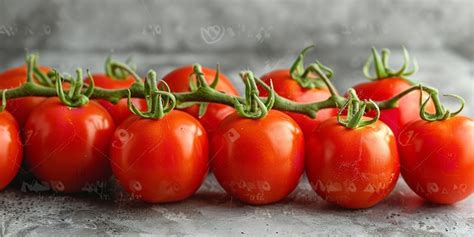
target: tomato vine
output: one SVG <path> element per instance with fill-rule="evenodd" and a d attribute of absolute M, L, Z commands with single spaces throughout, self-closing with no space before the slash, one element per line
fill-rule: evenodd
<path fill-rule="evenodd" d="M 331 97 L 323 101 L 308 103 L 298 103 L 284 98 L 273 92 L 271 96 L 275 98 L 259 97 L 255 92 L 257 84 L 264 86 L 268 91 L 274 91 L 260 79 L 249 72 L 242 72 L 241 76 L 245 83 L 248 91 L 244 97 L 225 94 L 213 88 L 202 77 L 201 66 L 196 63 L 193 68 L 193 73 L 198 82 L 191 92 L 164 92 L 158 89 L 152 93 L 166 93 L 168 99 L 174 97 L 177 107 L 191 103 L 216 103 L 235 106 L 242 116 L 254 118 L 260 118 L 263 114 L 255 114 L 257 107 L 266 110 L 272 109 L 303 114 L 315 119 L 317 111 L 327 108 L 339 108 L 348 103 L 349 99 L 339 95 L 329 78 L 333 74 L 331 70 L 317 61 L 304 68 L 302 59 L 308 48 L 302 51 L 292 68 L 292 75 L 304 84 L 310 87 L 314 86 L 318 83 L 310 83 L 309 74 L 317 75 L 331 93 Z M 72 86 L 68 92 L 69 97 L 82 98 L 80 102 L 65 102 L 70 106 L 78 106 L 86 102 L 84 98 L 93 99 L 104 99 L 116 104 L 120 99 L 129 97 L 140 98 L 147 98 L 147 86 L 156 86 L 156 82 L 150 83 L 155 79 L 156 72 L 150 70 L 144 84 L 140 77 L 131 67 L 126 64 L 110 60 L 107 64 L 107 72 L 121 75 L 128 74 L 133 76 L 137 80 L 130 88 L 113 90 L 97 88 L 93 88 L 93 85 L 84 85 L 78 80 L 72 80 Z M 10 99 L 31 96 L 48 97 L 61 96 L 61 86 L 53 87 L 51 78 L 61 78 L 56 83 L 65 77 L 56 71 L 48 74 L 49 79 L 37 69 L 36 56 L 28 55 L 27 60 L 28 76 L 27 82 L 16 88 L 0 91 L 6 100 Z M 363 101 L 367 110 L 373 110 L 377 108 L 381 110 L 395 108 L 399 100 L 410 92 L 417 90 L 424 91 L 429 94 L 429 98 L 435 103 L 436 113 L 431 115 L 421 110 L 421 117 L 427 120 L 442 120 L 459 113 L 463 108 L 451 114 L 440 102 L 437 89 L 420 84 L 414 85 L 389 99 L 376 102 Z M 387 72 L 387 65 L 388 51 L 382 51 L 382 58 L 373 50 L 376 63 L 376 71 L 378 76 L 389 76 Z M 406 76 L 413 72 L 405 73 L 407 61 L 399 71 L 394 73 Z M 33 73 L 41 79 L 39 83 L 32 80 Z M 250 105 L 250 110 L 246 112 L 242 105 Z M 408 62 L 408 53 L 404 49 L 405 58 Z M 462 98 L 454 96 L 460 100 L 464 104 Z M 368 75 L 368 68 L 363 71 Z M 76 70 L 79 74 L 81 69 Z M 89 75 L 92 83 L 93 78 Z"/>

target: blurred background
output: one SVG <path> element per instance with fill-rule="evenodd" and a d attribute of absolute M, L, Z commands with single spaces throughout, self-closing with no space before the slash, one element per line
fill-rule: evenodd
<path fill-rule="evenodd" d="M 37 1 L 15 0 L 0 0 L 0 71 L 23 63 L 25 51 L 40 52 L 41 63 L 72 73 L 77 66 L 103 72 L 104 59 L 112 52 L 115 59 L 122 60 L 132 57 L 140 73 L 144 73 L 149 69 L 155 69 L 161 76 L 178 66 L 197 62 L 212 67 L 218 62 L 226 74 L 235 81 L 239 89 L 244 89 L 237 73 L 243 69 L 250 69 L 260 75 L 273 69 L 289 67 L 301 49 L 314 43 L 317 47 L 307 57 L 308 63 L 316 58 L 335 70 L 334 82 L 341 92 L 358 82 L 365 80 L 361 68 L 369 54 L 370 47 L 386 47 L 392 50 L 393 56 L 391 61 L 394 67 L 401 66 L 401 46 L 405 45 L 420 64 L 420 70 L 412 79 L 440 88 L 441 93 L 454 93 L 462 96 L 469 102 L 463 114 L 473 115 L 474 90 L 473 75 L 474 42 L 473 25 L 474 0 L 443 1 L 439 0 L 399 0 L 395 1 L 345 0 L 326 1 L 316 0 L 251 0 L 149 1 L 103 0 L 99 1 L 47 0 Z M 456 104 L 451 101 L 445 101 L 456 109 Z"/>

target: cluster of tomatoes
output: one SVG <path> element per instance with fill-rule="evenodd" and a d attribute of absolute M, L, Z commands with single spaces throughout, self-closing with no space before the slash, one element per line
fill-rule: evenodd
<path fill-rule="evenodd" d="M 124 98 L 114 104 L 106 100 L 92 100 L 78 107 L 67 106 L 57 97 L 24 97 L 7 100 L 6 111 L 0 112 L 0 189 L 5 188 L 15 176 L 23 160 L 30 173 L 57 192 L 73 193 L 83 191 L 84 187 L 108 180 L 113 174 L 124 189 L 136 198 L 147 202 L 158 203 L 183 200 L 196 193 L 210 169 L 227 193 L 247 204 L 261 205 L 280 201 L 296 188 L 304 171 L 313 189 L 327 201 L 348 208 L 364 208 L 372 206 L 384 199 L 395 187 L 400 172 L 409 186 L 422 198 L 436 203 L 449 204 L 467 198 L 474 191 L 474 150 L 469 147 L 474 135 L 474 121 L 470 118 L 458 115 L 437 121 L 425 121 L 420 118 L 420 91 L 412 91 L 399 100 L 395 108 L 380 111 L 380 120 L 360 127 L 350 128 L 341 123 L 337 107 L 318 110 L 315 120 L 299 113 L 270 110 L 264 118 L 248 118 L 240 116 L 232 106 L 215 103 L 207 105 L 205 113 L 200 114 L 200 104 L 170 111 L 160 119 L 144 118 L 131 112 Z M 319 80 L 318 76 L 293 67 L 269 72 L 261 77 L 262 81 L 272 85 L 278 96 L 300 103 L 323 101 L 333 96 L 327 86 L 301 82 Z M 355 91 L 361 99 L 380 101 L 392 98 L 415 84 L 405 78 L 409 74 L 404 69 L 394 74 L 384 65 L 376 65 L 377 78 L 354 86 Z M 191 91 L 193 66 L 184 66 L 174 70 L 162 78 L 173 92 Z M 137 80 L 129 74 L 119 78 L 109 74 L 93 74 L 93 79 L 96 87 L 113 90 L 128 88 Z M 8 70 L 0 74 L 0 89 L 16 88 L 25 83 L 29 72 L 25 66 Z M 219 74 L 215 90 L 230 95 L 238 95 L 238 91 L 224 74 Z M 203 67 L 201 72 L 209 84 L 214 82 L 217 71 Z M 141 111 L 154 104 L 135 97 L 131 102 Z M 48 73 L 51 69 L 44 67 L 34 67 L 37 73 Z M 363 120 L 379 116 L 369 110 Z M 434 111 L 434 104 L 428 103 L 426 110 Z M 261 90 L 261 96 L 267 96 L 266 90 Z M 380 61 L 374 53 L 376 64 Z"/>

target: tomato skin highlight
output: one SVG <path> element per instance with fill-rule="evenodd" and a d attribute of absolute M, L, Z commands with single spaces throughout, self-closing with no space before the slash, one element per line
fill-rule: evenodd
<path fill-rule="evenodd" d="M 111 174 L 108 152 L 110 143 L 115 127 L 113 120 L 108 112 L 96 102 L 91 101 L 87 104 L 77 108 L 73 108 L 63 105 L 57 97 L 47 98 L 37 109 L 33 110 L 25 126 L 25 161 L 31 173 L 40 180 L 49 184 L 54 191 L 70 193 L 82 191 L 87 184 L 94 185 L 98 182 L 103 182 L 108 180 Z"/>
<path fill-rule="evenodd" d="M 409 122 L 421 119 L 419 115 L 420 107 L 420 91 L 413 91 L 400 99 L 396 108 L 389 109 L 380 111 L 380 120 L 382 121 L 390 127 L 394 133 L 395 137 L 397 137 L 401 128 Z M 402 78 L 396 77 L 391 77 L 358 84 L 353 87 L 361 100 L 366 100 L 371 99 L 375 101 L 380 101 L 389 99 L 409 88 L 413 86 L 410 82 Z M 430 112 L 434 112 L 434 106 L 431 100 L 425 109 Z M 369 111 L 365 114 L 369 117 L 375 117 L 376 113 L 375 111 Z M 428 94 L 423 91 L 423 98 L 428 99 Z"/>
<path fill-rule="evenodd" d="M 18 172 L 21 164 L 23 151 L 22 146 L 21 139 L 19 135 L 19 128 L 17 123 L 12 115 L 8 111 L 0 112 L 0 190 L 3 190 L 14 178 Z"/>
<path fill-rule="evenodd" d="M 95 100 L 106 109 L 111 115 L 116 125 L 120 124 L 126 119 L 132 115 L 132 113 L 128 108 L 128 98 L 122 98 L 115 104 L 107 100 L 101 99 Z M 93 74 L 94 86 L 105 89 L 121 89 L 130 88 L 131 85 L 135 83 L 134 77 L 129 75 L 126 79 L 115 79 L 111 78 L 104 74 Z M 147 106 L 145 99 L 133 98 L 131 100 L 138 109 L 142 111 L 146 110 Z M 85 81 L 88 85 L 90 82 L 88 76 Z"/>
<path fill-rule="evenodd" d="M 395 137 L 389 127 L 380 121 L 370 125 L 352 130 L 340 125 L 335 117 L 325 121 L 307 138 L 306 149 L 306 174 L 311 185 L 318 195 L 329 202 L 345 208 L 357 209 L 374 206 L 388 196 L 395 186 L 399 175 L 400 166 Z"/>
<path fill-rule="evenodd" d="M 210 138 L 213 132 L 217 129 L 222 120 L 226 118 L 231 113 L 235 110 L 233 107 L 221 104 L 214 103 L 210 103 L 205 114 L 202 118 L 199 118 L 199 108 L 197 105 L 189 107 L 183 110 L 184 111 L 192 115 L 199 120 L 206 130 Z M 190 92 L 189 82 L 190 76 L 193 72 L 193 65 L 188 65 L 176 69 L 164 76 L 162 80 L 168 84 L 172 92 Z M 226 94 L 235 96 L 239 94 L 236 88 L 232 84 L 228 77 L 221 73 L 219 73 L 219 80 L 215 89 Z M 214 81 L 216 71 L 206 67 L 202 67 L 202 71 L 206 80 L 209 85 Z M 195 75 L 191 78 L 196 82 Z"/>
<path fill-rule="evenodd" d="M 402 168 L 401 170 L 402 176 L 411 189 L 421 197 L 431 202 L 441 204 L 453 204 L 469 197 L 474 191 L 474 151 L 468 143 L 474 141 L 474 121 L 470 118 L 459 115 L 442 121 L 429 122 L 421 120 L 410 123 L 401 130 L 398 140 Z"/>
<path fill-rule="evenodd" d="M 35 108 L 47 98 L 41 97 L 23 97 L 21 98 L 9 99 L 8 101 L 6 110 L 10 112 L 15 118 L 18 123 L 19 127 L 22 128 L 26 122 L 31 111 Z M 1 73 L 0 74 L 0 89 L 10 89 L 18 87 L 24 84 L 27 80 L 27 68 L 25 64 L 23 66 L 12 68 Z M 46 67 L 39 67 L 40 71 L 47 73 L 50 69 Z M 35 77 L 32 78 L 35 80 Z"/>
<path fill-rule="evenodd" d="M 296 102 L 305 103 L 324 101 L 330 97 L 331 95 L 329 91 L 326 87 L 322 88 L 307 89 L 300 86 L 291 76 L 289 69 L 278 69 L 270 72 L 262 76 L 260 80 L 264 81 L 268 86 L 271 80 L 273 84 L 275 92 L 279 95 L 283 97 Z M 297 122 L 306 136 L 307 136 L 323 121 L 336 115 L 338 110 L 334 108 L 329 108 L 327 109 L 323 109 L 317 112 L 316 118 L 314 119 L 302 114 L 290 112 L 285 112 Z M 268 92 L 264 90 L 261 86 L 259 86 L 260 96 L 268 96 Z"/>
<path fill-rule="evenodd" d="M 256 205 L 262 205 L 276 202 L 284 198 L 296 188 L 304 169 L 304 140 L 302 131 L 292 118 L 279 111 L 271 110 L 266 117 L 257 120 L 240 117 L 237 113 L 232 113 L 223 121 L 211 140 L 212 169 L 217 180 L 227 193 L 245 203 Z"/>
<path fill-rule="evenodd" d="M 125 120 L 116 130 L 111 145 L 111 161 L 113 173 L 124 189 L 137 199 L 152 203 L 161 203 L 179 201 L 187 198 L 194 194 L 201 185 L 207 175 L 208 167 L 209 145 L 207 134 L 202 125 L 192 116 L 182 111 L 174 110 L 159 120 L 144 119 L 134 115 Z"/>

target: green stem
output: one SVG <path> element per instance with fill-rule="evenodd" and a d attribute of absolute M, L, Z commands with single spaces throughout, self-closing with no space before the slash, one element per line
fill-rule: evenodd
<path fill-rule="evenodd" d="M 417 85 L 409 88 L 396 95 L 391 98 L 384 101 L 379 102 L 378 104 L 380 109 L 388 109 L 393 108 L 397 106 L 398 102 L 401 98 L 414 91 L 419 90 L 420 86 L 418 85 Z M 425 91 L 432 93 L 431 88 L 425 87 Z"/>
<path fill-rule="evenodd" d="M 321 72 L 323 80 L 328 84 L 328 88 L 332 88 L 334 95 L 324 101 L 309 103 L 298 103 L 287 99 L 275 94 L 272 109 L 303 114 L 315 119 L 317 111 L 327 108 L 338 108 L 347 103 L 348 99 L 339 95 L 328 79 Z M 177 104 L 192 102 L 200 102 L 217 103 L 234 106 L 236 100 L 242 104 L 247 104 L 245 97 L 235 96 L 222 93 L 209 86 L 202 86 L 191 92 L 183 92 L 171 93 L 176 99 Z M 102 99 L 114 102 L 127 97 L 130 91 L 130 96 L 136 98 L 145 98 L 145 87 L 143 83 L 135 83 L 128 89 L 109 90 L 105 89 L 97 88 L 90 92 L 90 99 Z M 57 96 L 57 92 L 55 88 L 46 87 L 31 82 L 27 82 L 21 86 L 7 91 L 3 90 L 0 92 L 5 94 L 5 98 L 9 99 L 32 96 L 47 97 L 52 97 Z M 439 99 L 437 90 L 433 88 L 425 86 L 421 87 L 417 85 L 411 87 L 389 99 L 382 101 L 376 103 L 380 110 L 395 108 L 399 99 L 416 90 L 421 90 L 427 92 L 435 105 L 437 117 L 446 112 Z M 367 110 L 372 110 L 377 108 L 371 103 L 365 101 Z M 263 102 L 268 100 L 264 97 L 259 97 Z"/>
<path fill-rule="evenodd" d="M 314 118 L 317 111 L 326 108 L 336 108 L 344 103 L 348 100 L 341 96 L 332 97 L 320 102 L 310 103 L 298 103 L 284 98 L 280 96 L 276 96 L 273 109 L 284 111 L 294 112 L 304 114 Z M 207 102 L 224 104 L 233 106 L 236 98 L 240 103 L 245 103 L 245 97 L 233 96 L 222 93 L 208 87 L 203 87 L 193 92 L 185 92 L 171 93 L 175 96 L 178 103 L 191 102 Z M 95 88 L 89 99 L 102 99 L 112 101 L 123 98 L 127 98 L 129 90 L 132 98 L 145 98 L 144 89 L 143 85 L 134 84 L 130 89 L 109 90 L 99 88 Z M 56 89 L 42 86 L 31 83 L 26 83 L 20 87 L 6 91 L 5 94 L 7 99 L 32 96 L 47 97 L 52 97 L 57 96 Z M 385 104 L 379 108 L 381 109 L 386 109 L 395 107 L 383 101 L 378 104 Z M 263 97 L 261 99 L 265 101 L 267 99 Z"/>
<path fill-rule="evenodd" d="M 142 83 L 142 79 L 141 78 L 132 68 L 127 65 L 123 63 L 112 60 L 106 62 L 106 73 L 109 77 L 109 73 L 113 78 L 121 79 L 125 79 L 126 78 L 126 74 L 133 76 L 136 82 L 141 83 Z M 116 75 L 114 73 L 117 69 L 120 70 L 124 71 L 117 78 Z M 122 77 L 124 78 L 119 78 Z"/>
<path fill-rule="evenodd" d="M 3 90 L 1 98 L 0 109 L 0 113 L 4 111 L 6 107 L 6 94 L 7 90 Z"/>
<path fill-rule="evenodd" d="M 339 94 L 334 86 L 330 81 L 327 75 L 322 71 L 321 67 L 323 67 L 323 65 L 318 61 L 315 62 L 317 63 L 310 64 L 308 67 L 308 69 L 319 75 L 320 79 L 322 79 L 325 84 L 333 97 L 336 96 L 340 95 Z"/>
<path fill-rule="evenodd" d="M 305 68 L 304 61 L 305 54 L 311 49 L 315 47 L 312 45 L 307 47 L 301 51 L 298 57 L 293 64 L 290 69 L 290 74 L 292 79 L 296 81 L 301 87 L 308 89 L 320 88 L 324 86 L 320 79 L 313 76 L 310 73 L 314 71 L 309 68 Z M 329 68 L 324 66 L 318 62 L 325 74 L 328 78 L 332 77 L 333 71 Z"/>
<path fill-rule="evenodd" d="M 35 55 L 34 54 L 30 54 L 28 55 L 27 56 L 27 79 L 27 83 L 33 83 L 33 75 L 35 59 Z"/>
<path fill-rule="evenodd" d="M 114 60 L 112 59 L 112 55 L 109 55 L 106 60 L 105 63 L 105 72 L 108 77 L 113 79 L 116 80 L 123 80 L 127 79 L 129 75 L 132 75 L 137 81 L 141 81 L 140 77 L 136 74 L 136 67 L 132 66 L 130 62 L 131 60 L 132 59 L 128 59 L 126 63 L 122 63 Z"/>

